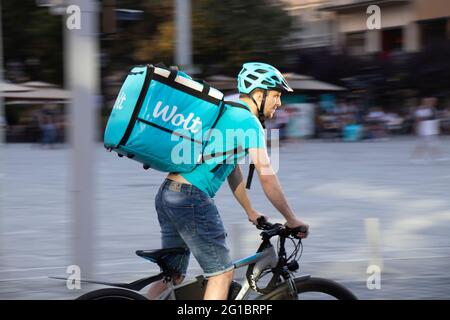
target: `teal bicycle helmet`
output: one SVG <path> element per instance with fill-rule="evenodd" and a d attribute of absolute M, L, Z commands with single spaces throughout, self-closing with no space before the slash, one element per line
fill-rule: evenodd
<path fill-rule="evenodd" d="M 293 90 L 289 85 L 281 73 L 274 67 L 266 63 L 252 62 L 243 64 L 243 67 L 238 76 L 238 91 L 242 94 L 248 95 L 250 98 L 258 108 L 258 117 L 263 127 L 264 127 L 264 112 L 267 94 L 268 90 L 271 90 L 292 92 Z M 257 103 L 251 94 L 251 92 L 256 89 L 263 89 L 263 96 L 259 108 Z"/>
<path fill-rule="evenodd" d="M 265 63 L 253 62 L 243 64 L 243 67 L 238 76 L 238 92 L 245 94 L 250 94 L 254 89 L 270 90 L 285 91 L 292 92 L 293 90 L 289 85 L 281 73 L 274 67 L 270 65 Z"/>

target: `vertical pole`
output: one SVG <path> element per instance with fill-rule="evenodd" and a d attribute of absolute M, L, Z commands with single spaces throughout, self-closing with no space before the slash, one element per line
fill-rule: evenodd
<path fill-rule="evenodd" d="M 6 117 L 4 109 L 3 93 L 0 90 L 0 261 L 4 261 L 1 258 L 3 250 L 2 249 L 2 243 L 5 243 L 2 241 L 3 233 L 3 222 L 2 224 L 3 216 L 5 211 L 3 207 L 4 203 L 3 196 L 3 189 L 5 178 L 5 166 L 4 162 L 5 146 L 4 147 L 5 139 L 5 135 Z M 3 73 L 3 43 L 2 20 L 2 9 L 1 0 L 0 1 L 0 84 L 3 83 L 4 78 Z"/>
<path fill-rule="evenodd" d="M 176 34 L 175 55 L 175 64 L 180 67 L 188 73 L 192 72 L 192 62 L 191 17 L 191 0 L 176 0 L 175 15 Z"/>
<path fill-rule="evenodd" d="M 72 93 L 72 99 L 70 109 L 70 138 L 71 148 L 72 208 L 74 227 L 74 263 L 80 267 L 82 277 L 91 277 L 94 269 L 94 235 L 95 223 L 94 215 L 95 211 L 94 206 L 94 168 L 97 107 L 98 101 L 97 97 L 98 91 L 99 70 L 98 61 L 99 54 L 98 45 L 98 9 L 96 0 L 73 0 L 69 4 L 77 6 L 81 9 L 81 20 L 80 29 L 69 29 L 67 24 L 65 28 L 65 67 L 68 84 Z M 66 17 L 68 22 L 70 18 L 70 10 Z"/>

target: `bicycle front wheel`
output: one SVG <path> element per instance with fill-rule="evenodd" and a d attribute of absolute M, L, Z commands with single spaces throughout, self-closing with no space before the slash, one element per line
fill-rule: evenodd
<path fill-rule="evenodd" d="M 148 300 L 143 296 L 135 292 L 130 290 L 118 288 L 104 288 L 106 289 L 101 289 L 89 292 L 77 298 L 76 300 Z"/>
<path fill-rule="evenodd" d="M 286 283 L 282 284 L 271 292 L 265 295 L 260 297 L 260 299 L 275 300 L 290 300 L 294 299 L 305 300 L 328 300 L 332 299 L 343 300 L 357 300 L 357 297 L 349 290 L 335 281 L 321 278 L 315 278 L 313 277 L 308 279 L 300 278 L 296 278 L 294 279 L 298 295 L 297 297 L 290 296 L 290 292 Z"/>

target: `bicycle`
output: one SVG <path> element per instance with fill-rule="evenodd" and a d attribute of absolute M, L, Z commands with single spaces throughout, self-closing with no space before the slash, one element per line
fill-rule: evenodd
<path fill-rule="evenodd" d="M 242 284 L 232 280 L 227 300 L 244 300 L 249 298 L 251 292 L 256 292 L 257 296 L 254 300 L 300 299 L 303 294 L 310 293 L 320 293 L 339 300 L 356 300 L 357 298 L 352 292 L 343 286 L 331 280 L 304 275 L 297 277 L 293 275 L 299 268 L 298 260 L 301 256 L 303 249 L 302 240 L 295 237 L 296 231 L 278 223 L 272 224 L 263 219 L 258 219 L 257 228 L 263 230 L 260 234 L 262 242 L 255 254 L 234 262 L 235 269 L 248 266 L 245 279 Z M 148 298 L 137 292 L 150 284 L 163 278 L 169 287 L 157 298 L 161 300 L 201 300 L 206 289 L 207 279 L 200 275 L 189 281 L 176 285 L 174 281 L 175 272 L 166 266 L 163 261 L 163 256 L 171 254 L 179 254 L 184 252 L 185 248 L 171 248 L 155 250 L 136 250 L 137 255 L 158 264 L 162 271 L 157 275 L 145 278 L 129 283 L 111 283 L 95 281 L 81 280 L 82 282 L 107 285 L 114 287 L 95 290 L 78 297 L 77 300 L 101 300 L 108 299 L 123 300 L 146 300 Z M 260 288 L 257 283 L 264 277 L 272 272 L 272 277 L 266 287 Z M 291 255 L 287 256 L 285 245 L 287 239 L 292 240 L 295 247 Z M 278 235 L 279 239 L 278 252 L 276 252 L 270 240 Z M 298 258 L 300 248 L 302 249 Z"/>

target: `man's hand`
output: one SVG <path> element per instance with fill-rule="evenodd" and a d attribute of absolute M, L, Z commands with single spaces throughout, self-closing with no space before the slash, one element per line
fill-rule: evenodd
<path fill-rule="evenodd" d="M 254 210 L 252 210 L 246 214 L 248 214 L 248 219 L 253 225 L 257 226 L 257 219 L 262 216 L 267 220 L 268 218 L 269 217 L 265 216 L 258 212 Z"/>
<path fill-rule="evenodd" d="M 285 224 L 288 228 L 293 229 L 301 227 L 307 228 L 305 232 L 298 232 L 296 236 L 299 238 L 303 239 L 308 237 L 309 233 L 309 225 L 300 220 L 296 218 L 293 219 L 289 221 Z"/>

